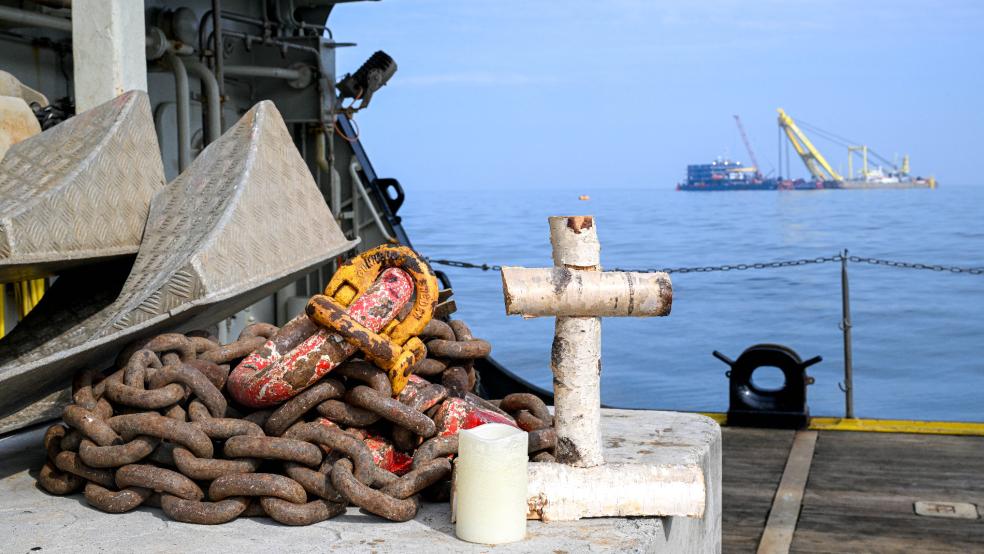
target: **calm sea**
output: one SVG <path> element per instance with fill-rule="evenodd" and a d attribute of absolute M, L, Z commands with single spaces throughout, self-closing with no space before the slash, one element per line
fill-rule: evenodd
<path fill-rule="evenodd" d="M 937 264 L 984 267 L 984 186 L 943 186 L 936 190 L 903 190 L 687 193 L 659 188 L 600 187 L 571 190 L 410 191 L 401 215 L 415 247 L 429 257 L 543 268 L 551 263 L 546 217 L 550 215 L 590 214 L 596 216 L 604 266 L 628 268 L 675 267 L 747 263 L 833 255 L 846 248 L 854 255 Z M 843 415 L 844 400 L 838 386 L 843 374 L 839 263 L 788 268 L 673 275 L 674 295 L 672 314 L 666 318 L 606 320 L 603 324 L 603 401 L 614 406 L 716 411 L 727 410 L 726 366 L 710 355 L 715 348 L 735 359 L 748 345 L 766 342 L 788 345 L 805 359 L 820 354 L 825 360 L 808 371 L 817 381 L 808 390 L 809 407 L 814 415 Z M 984 421 L 984 276 L 849 265 L 853 319 L 855 403 L 857 416 L 866 417 Z M 438 267 L 451 276 L 460 318 L 467 320 L 477 335 L 492 341 L 494 358 L 535 384 L 550 387 L 549 355 L 553 329 L 552 318 L 528 320 L 505 316 L 498 272 Z"/>

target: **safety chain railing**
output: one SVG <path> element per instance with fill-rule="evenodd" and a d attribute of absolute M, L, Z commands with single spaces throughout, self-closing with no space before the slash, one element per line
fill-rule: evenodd
<path fill-rule="evenodd" d="M 501 265 L 478 264 L 462 261 L 442 259 L 424 258 L 428 263 L 451 267 L 471 269 L 480 269 L 484 271 L 501 271 L 502 267 Z"/>
<path fill-rule="evenodd" d="M 984 267 L 966 267 L 950 265 L 919 263 L 851 255 L 845 250 L 836 255 L 767 262 L 730 264 L 712 266 L 678 267 L 639 269 L 629 269 L 617 268 L 613 271 L 631 271 L 643 273 L 661 272 L 682 274 L 687 273 L 701 273 L 771 269 L 840 262 L 841 266 L 842 317 L 839 326 L 843 334 L 844 354 L 844 380 L 837 386 L 845 393 L 845 417 L 854 418 L 853 385 L 853 360 L 851 331 L 853 326 L 851 320 L 848 263 L 857 263 L 896 268 L 976 275 L 984 275 Z M 462 261 L 441 259 L 427 259 L 432 264 L 461 268 L 500 271 L 503 266 L 484 263 L 480 264 Z"/>
<path fill-rule="evenodd" d="M 838 255 L 767 262 L 727 264 L 712 266 L 678 267 L 634 269 L 614 268 L 613 271 L 627 271 L 647 273 L 658 272 L 686 274 L 684 273 L 700 273 L 770 269 L 804 266 L 808 265 L 847 261 L 853 263 L 860 263 L 907 269 L 930 270 L 938 272 L 963 273 L 978 275 L 984 274 L 984 267 L 969 267 L 935 264 L 928 264 L 849 255 L 837 254 Z M 503 267 L 497 264 L 477 263 L 455 260 L 427 258 L 428 263 L 452 267 L 471 269 L 480 269 L 484 271 L 500 271 Z"/>

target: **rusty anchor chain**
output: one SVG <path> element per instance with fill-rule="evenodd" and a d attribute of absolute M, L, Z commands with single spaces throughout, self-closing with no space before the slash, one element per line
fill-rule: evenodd
<path fill-rule="evenodd" d="M 61 423 L 51 426 L 43 436 L 47 460 L 37 476 L 40 486 L 56 496 L 81 492 L 89 505 L 109 513 L 122 513 L 144 506 L 159 506 L 170 519 L 197 524 L 220 524 L 242 517 L 267 516 L 285 525 L 307 525 L 335 517 L 352 504 L 386 519 L 403 521 L 414 518 L 422 498 L 446 498 L 451 470 L 450 458 L 457 453 L 457 430 L 494 420 L 530 430 L 530 455 L 535 459 L 549 459 L 556 439 L 547 407 L 533 395 L 511 395 L 498 402 L 477 397 L 474 360 L 489 353 L 490 344 L 474 337 L 464 323 L 432 320 L 420 326 L 421 342 L 427 341 L 427 357 L 415 358 L 410 370 L 425 368 L 421 375 L 406 374 L 401 390 L 391 371 L 364 360 L 346 361 L 304 383 L 288 400 L 260 407 L 242 400 L 232 391 L 236 382 L 230 369 L 269 354 L 270 344 L 286 337 L 277 348 L 299 344 L 298 335 L 314 336 L 323 330 L 293 321 L 281 329 L 263 323 L 247 327 L 236 341 L 223 346 L 206 332 L 162 335 L 130 345 L 121 354 L 114 370 L 78 372 L 73 382 L 73 403 L 65 409 Z M 405 341 L 401 351 L 413 351 Z"/>
<path fill-rule="evenodd" d="M 120 353 L 114 371 L 80 371 L 73 381 L 73 403 L 64 410 L 62 422 L 49 428 L 43 438 L 47 459 L 38 476 L 39 484 L 54 495 L 82 491 L 89 504 L 109 513 L 122 513 L 144 505 L 159 506 L 168 517 L 185 523 L 220 524 L 241 517 L 266 516 L 286 525 L 305 525 L 332 518 L 353 504 L 389 520 L 404 521 L 415 516 L 422 496 L 440 499 L 449 488 L 450 458 L 457 453 L 457 431 L 493 421 L 522 427 L 530 432 L 530 452 L 534 459 L 549 459 L 556 439 L 547 407 L 533 395 L 513 395 L 496 403 L 475 395 L 478 377 L 473 360 L 490 354 L 491 344 L 475 337 L 464 322 L 432 320 L 436 305 L 444 317 L 454 308 L 450 290 L 438 291 L 433 271 L 407 248 L 383 246 L 344 263 L 321 295 L 312 298 L 304 314 L 280 328 L 262 323 L 247 326 L 236 341 L 223 345 L 207 332 L 167 333 L 131 344 Z M 347 360 L 360 350 L 365 360 Z"/>

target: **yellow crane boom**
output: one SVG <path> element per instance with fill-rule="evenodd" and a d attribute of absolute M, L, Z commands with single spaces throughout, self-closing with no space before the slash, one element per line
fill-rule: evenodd
<path fill-rule="evenodd" d="M 822 155 L 799 128 L 793 120 L 782 108 L 778 108 L 778 122 L 780 127 L 785 133 L 787 137 L 813 177 L 822 181 L 844 181 L 843 177 L 833 169 Z"/>

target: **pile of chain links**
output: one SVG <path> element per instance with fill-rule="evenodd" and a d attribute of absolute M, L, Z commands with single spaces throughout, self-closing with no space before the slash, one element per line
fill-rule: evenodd
<path fill-rule="evenodd" d="M 498 401 L 486 401 L 474 393 L 478 379 L 473 360 L 489 354 L 490 343 L 474 337 L 462 321 L 432 321 L 424 331 L 430 355 L 416 366 L 419 373 L 395 400 L 386 372 L 360 359 L 343 363 L 322 380 L 275 409 L 251 410 L 231 405 L 231 397 L 223 391 L 230 369 L 274 335 L 278 327 L 257 323 L 246 328 L 235 342 L 223 345 L 207 333 L 166 334 L 131 345 L 122 352 L 112 373 L 89 370 L 80 372 L 73 381 L 73 402 L 63 412 L 63 422 L 49 427 L 43 438 L 48 459 L 38 475 L 39 485 L 52 494 L 63 495 L 83 490 L 88 504 L 108 513 L 124 513 L 142 505 L 159 506 L 169 518 L 187 523 L 220 524 L 239 518 L 266 516 L 287 525 L 308 525 L 340 515 L 351 504 L 394 522 L 413 519 L 422 499 L 445 501 L 450 490 L 451 457 L 457 453 L 457 432 L 442 434 L 442 404 L 454 397 L 509 418 L 530 432 L 530 454 L 536 460 L 551 460 L 556 438 L 547 406 L 533 394 L 517 393 Z M 400 476 L 385 469 L 367 442 L 381 437 L 413 460 Z"/>

